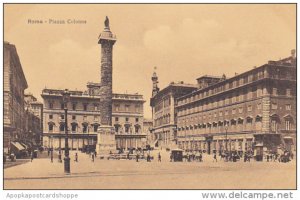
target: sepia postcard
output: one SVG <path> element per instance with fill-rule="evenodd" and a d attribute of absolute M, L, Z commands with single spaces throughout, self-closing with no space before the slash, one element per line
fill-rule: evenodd
<path fill-rule="evenodd" d="M 297 126 L 297 83 L 296 14 L 297 4 L 61 4 L 14 4 L 4 3 L 3 8 L 4 37 L 3 46 L 3 190 L 105 190 L 110 189 L 133 190 L 253 190 L 297 190 L 296 166 L 297 142 L 296 138 Z M 274 198 L 290 198 L 278 193 Z"/>

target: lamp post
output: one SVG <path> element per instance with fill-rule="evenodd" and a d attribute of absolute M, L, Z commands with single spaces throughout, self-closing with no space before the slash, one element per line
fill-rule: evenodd
<path fill-rule="evenodd" d="M 225 129 L 226 133 L 225 134 L 225 145 L 226 153 L 228 149 L 227 142 L 228 139 L 227 138 L 228 124 L 226 120 Z"/>
<path fill-rule="evenodd" d="M 65 118 L 65 150 L 64 167 L 64 172 L 66 173 L 70 173 L 70 159 L 69 154 L 68 137 L 68 133 L 67 116 L 67 110 L 68 112 L 67 104 L 70 98 L 70 92 L 66 88 L 62 94 L 64 104 Z"/>
<path fill-rule="evenodd" d="M 61 164 L 62 160 L 61 149 L 61 137 L 59 134 L 59 149 L 58 162 L 60 162 Z"/>

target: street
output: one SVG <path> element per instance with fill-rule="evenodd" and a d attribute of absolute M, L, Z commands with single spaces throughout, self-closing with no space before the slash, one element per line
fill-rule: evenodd
<path fill-rule="evenodd" d="M 74 150 L 71 154 L 71 175 L 65 175 L 63 171 L 63 163 L 58 163 L 56 158 L 52 164 L 48 158 L 36 159 L 31 162 L 8 168 L 4 170 L 4 189 L 296 189 L 296 164 L 295 160 L 288 163 L 270 162 L 257 162 L 253 161 L 245 163 L 241 161 L 235 163 L 222 161 L 214 162 L 212 155 L 206 155 L 203 162 L 169 162 L 168 153 L 160 150 L 162 157 L 162 162 L 157 162 L 157 157 L 158 151 L 151 154 L 155 157 L 152 162 L 129 160 L 101 160 L 97 157 L 93 163 L 89 155 L 78 152 L 79 162 L 74 162 Z"/>

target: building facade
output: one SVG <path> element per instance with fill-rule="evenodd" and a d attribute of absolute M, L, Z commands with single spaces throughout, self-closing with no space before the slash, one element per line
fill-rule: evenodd
<path fill-rule="evenodd" d="M 80 149 L 85 145 L 95 145 L 97 141 L 97 133 L 98 129 L 101 125 L 100 112 L 100 87 L 98 83 L 87 83 L 88 90 L 84 91 L 70 91 L 71 95 L 68 105 L 68 112 L 69 148 L 72 149 Z M 123 148 L 127 149 L 134 148 L 142 148 L 145 144 L 146 134 L 143 133 L 143 108 L 144 100 L 142 95 L 136 94 L 114 94 L 112 96 L 112 125 L 115 129 L 116 148 Z M 64 149 L 64 142 L 65 134 L 64 130 L 65 126 L 64 113 L 62 98 L 62 94 L 63 90 L 48 89 L 44 89 L 41 95 L 44 102 L 43 144 L 47 147 L 60 148 Z"/>
<path fill-rule="evenodd" d="M 150 145 L 154 143 L 155 139 L 153 136 L 153 134 L 151 134 L 153 127 L 153 123 L 152 119 L 145 119 L 144 117 L 143 126 L 143 133 L 147 134 L 146 135 L 146 140 L 148 145 Z"/>
<path fill-rule="evenodd" d="M 41 146 L 42 144 L 43 123 L 43 104 L 40 102 L 36 100 L 38 99 L 31 94 L 26 94 L 24 95 L 25 103 L 25 110 L 26 128 L 26 132 L 27 132 L 29 137 L 27 138 L 28 142 L 29 142 L 37 146 Z"/>
<path fill-rule="evenodd" d="M 284 145 L 287 150 L 295 150 L 296 145 L 296 63 L 295 52 L 292 50 L 292 56 L 278 61 L 270 61 L 266 64 L 243 73 L 228 79 L 224 76 L 220 78 L 205 76 L 198 79 L 199 89 L 176 99 L 177 103 L 176 107 L 177 115 L 177 128 L 178 146 L 183 149 L 190 150 L 203 150 L 209 153 L 215 150 L 218 151 L 226 150 L 231 151 L 253 151 L 257 147 L 263 147 L 264 150 L 271 151 L 275 151 L 280 146 Z"/>
<path fill-rule="evenodd" d="M 28 87 L 27 83 L 22 67 L 15 45 L 11 44 L 7 42 L 4 42 L 4 55 L 3 88 L 3 96 L 4 112 L 3 116 L 4 128 L 4 141 L 3 145 L 4 149 L 4 153 L 9 153 L 10 147 L 11 142 L 18 140 L 18 141 L 25 140 L 27 136 L 25 131 L 24 108 L 24 90 Z"/>
<path fill-rule="evenodd" d="M 171 148 L 176 145 L 177 141 L 177 113 L 175 109 L 176 101 L 177 98 L 193 91 L 198 87 L 196 85 L 188 84 L 182 82 L 178 83 L 171 83 L 165 88 L 160 91 L 157 84 L 158 80 L 156 73 L 152 75 L 153 87 L 152 96 L 150 100 L 150 105 L 152 108 L 153 127 L 152 130 L 153 137 L 155 138 L 155 146 L 159 146 L 169 148 Z"/>

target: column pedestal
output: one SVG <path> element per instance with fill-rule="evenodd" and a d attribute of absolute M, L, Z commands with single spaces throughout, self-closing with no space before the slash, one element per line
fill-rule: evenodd
<path fill-rule="evenodd" d="M 115 132 L 113 127 L 108 125 L 101 125 L 98 129 L 96 151 L 97 151 L 97 155 L 107 155 L 111 152 L 115 152 L 116 151 L 116 147 Z"/>

